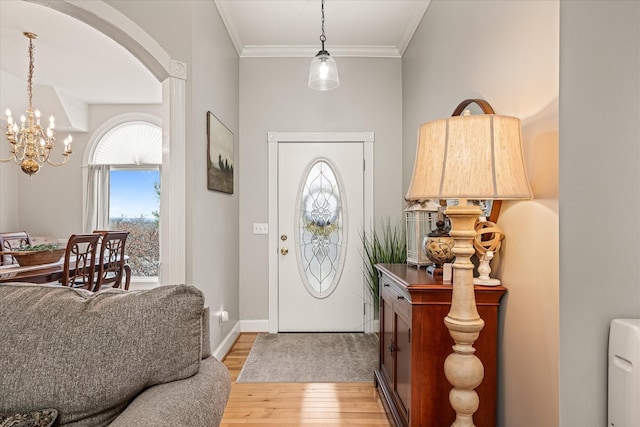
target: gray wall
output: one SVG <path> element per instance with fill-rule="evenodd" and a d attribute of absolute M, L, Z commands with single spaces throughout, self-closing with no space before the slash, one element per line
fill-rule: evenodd
<path fill-rule="evenodd" d="M 239 84 L 238 57 L 213 1 L 167 1 L 153 2 L 153 7 L 145 0 L 126 1 L 110 0 L 110 4 L 126 15 L 151 35 L 173 59 L 187 63 L 188 69 L 187 92 L 186 152 L 187 232 L 186 281 L 202 289 L 212 312 L 212 347 L 216 347 L 239 319 L 238 278 L 238 236 L 239 170 L 242 166 L 238 160 L 239 124 L 239 112 L 238 89 Z M 208 191 L 206 184 L 206 111 L 211 111 L 235 134 L 234 167 L 235 191 L 233 195 Z M 219 326 L 214 314 L 221 309 L 228 310 L 230 321 L 223 327 Z"/>
<path fill-rule="evenodd" d="M 501 279 L 510 292 L 502 299 L 499 359 L 499 426 L 549 427 L 558 425 L 559 328 L 558 323 L 559 264 L 558 251 L 558 111 L 559 1 L 435 1 L 431 3 L 403 58 L 403 191 L 407 189 L 413 166 L 417 131 L 420 123 L 449 116 L 460 101 L 469 98 L 487 99 L 497 113 L 521 118 L 526 164 L 535 199 L 527 202 L 504 202 L 498 223 L 506 235 L 502 248 L 492 263 L 492 273 Z M 584 424 L 565 424 L 571 427 Z"/>
<path fill-rule="evenodd" d="M 239 320 L 239 252 L 238 235 L 240 187 L 239 176 L 242 165 L 239 161 L 239 59 L 213 2 L 193 1 L 192 21 L 191 106 L 193 133 L 188 139 L 187 156 L 187 228 L 187 281 L 203 289 L 212 312 L 228 311 L 230 321 L 221 327 L 213 316 L 211 325 L 213 344 L 224 337 Z M 234 133 L 234 194 L 229 194 L 207 190 L 207 160 L 206 111 L 211 112 Z"/>
<path fill-rule="evenodd" d="M 560 297 L 560 426 L 604 426 L 607 422 L 607 358 L 608 330 L 611 319 L 625 317 L 640 318 L 640 234 L 639 230 L 640 206 L 640 3 L 636 1 L 561 1 L 560 124 L 560 178 L 561 210 L 560 257 L 562 262 Z"/>
<path fill-rule="evenodd" d="M 374 213 L 375 217 L 401 218 L 402 204 L 401 173 L 401 59 L 337 58 L 337 62 L 341 83 L 339 88 L 326 92 L 313 91 L 306 86 L 311 58 L 242 58 L 240 62 L 240 155 L 241 179 L 239 240 L 241 319 L 246 320 L 268 320 L 268 258 L 267 235 L 252 235 L 252 223 L 257 222 L 268 222 L 268 179 L 267 132 L 375 131 L 374 156 Z"/>

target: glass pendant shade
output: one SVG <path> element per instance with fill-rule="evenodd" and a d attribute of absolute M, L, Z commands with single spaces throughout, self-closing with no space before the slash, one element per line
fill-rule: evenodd
<path fill-rule="evenodd" d="M 330 90 L 337 88 L 340 84 L 336 61 L 331 57 L 327 51 L 321 49 L 312 61 L 309 76 L 308 84 L 309 88 L 322 91 Z"/>

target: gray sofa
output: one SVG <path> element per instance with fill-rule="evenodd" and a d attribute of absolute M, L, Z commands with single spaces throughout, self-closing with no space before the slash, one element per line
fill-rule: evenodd
<path fill-rule="evenodd" d="M 35 413 L 39 410 L 50 409 L 57 411 L 57 426 L 107 426 L 124 427 L 177 426 L 194 427 L 219 425 L 229 395 L 231 384 L 227 368 L 211 355 L 208 325 L 208 314 L 202 293 L 194 287 L 185 285 L 165 286 L 143 291 L 127 291 L 112 289 L 96 293 L 66 287 L 15 283 L 0 285 L 0 414 Z"/>

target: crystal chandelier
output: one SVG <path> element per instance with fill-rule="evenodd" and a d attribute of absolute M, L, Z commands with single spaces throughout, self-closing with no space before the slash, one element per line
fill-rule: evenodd
<path fill-rule="evenodd" d="M 321 28 L 322 32 L 320 37 L 321 45 L 321 49 L 316 55 L 312 61 L 309 75 L 308 84 L 309 88 L 322 91 L 330 90 L 338 87 L 340 84 L 336 62 L 325 49 L 324 45 L 326 40 L 324 22 L 325 24 L 324 9 L 324 0 L 321 1 Z"/>
<path fill-rule="evenodd" d="M 32 100 L 32 83 L 34 67 L 34 51 L 33 40 L 37 38 L 36 34 L 28 32 L 23 33 L 29 40 L 29 65 L 27 85 L 28 105 L 27 116 L 22 115 L 20 126 L 14 121 L 10 110 L 6 109 L 6 137 L 11 146 L 11 157 L 4 159 L 0 159 L 0 162 L 8 162 L 12 160 L 19 165 L 24 173 L 32 175 L 38 172 L 45 163 L 55 166 L 60 166 L 68 162 L 71 152 L 71 143 L 72 139 L 70 135 L 64 140 L 63 162 L 58 163 L 51 161 L 49 157 L 54 145 L 55 136 L 54 131 L 55 123 L 52 115 L 49 119 L 49 124 L 45 131 L 40 124 L 41 111 L 33 109 Z"/>

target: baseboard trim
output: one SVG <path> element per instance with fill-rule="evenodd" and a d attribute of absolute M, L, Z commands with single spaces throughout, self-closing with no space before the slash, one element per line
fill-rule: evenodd
<path fill-rule="evenodd" d="M 262 320 L 240 320 L 240 328 L 241 332 L 269 332 L 269 323 L 267 319 Z"/>
<path fill-rule="evenodd" d="M 230 351 L 233 345 L 239 337 L 241 330 L 240 326 L 240 322 L 237 322 L 228 334 L 224 337 L 222 341 L 211 354 L 219 360 L 223 360 Z"/>

